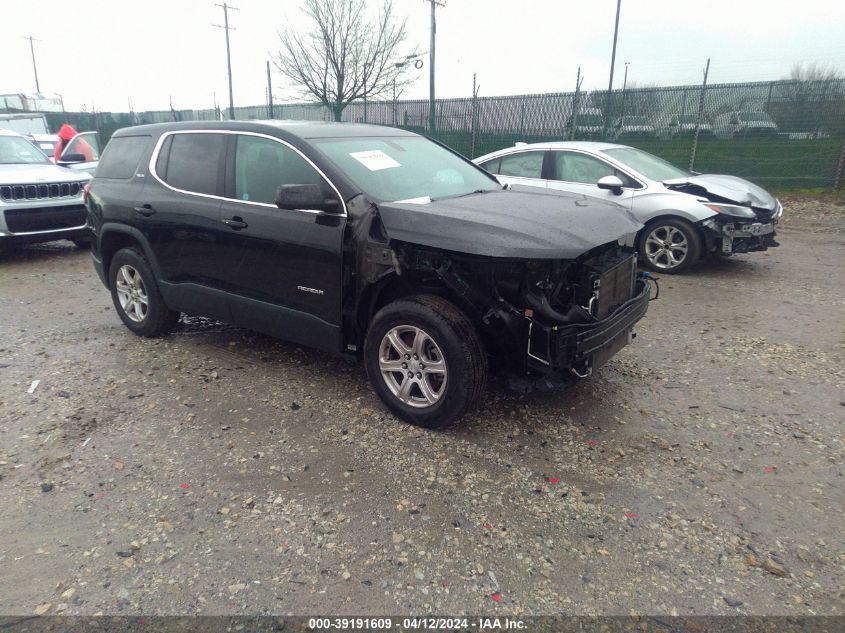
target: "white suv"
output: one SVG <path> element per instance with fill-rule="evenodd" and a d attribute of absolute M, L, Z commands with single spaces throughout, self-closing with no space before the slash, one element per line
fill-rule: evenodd
<path fill-rule="evenodd" d="M 86 227 L 85 186 L 91 179 L 90 174 L 55 165 L 34 145 L 21 135 L 0 129 L 0 247 L 13 243 L 44 242 L 68 238 L 80 247 L 86 246 L 88 242 Z"/>

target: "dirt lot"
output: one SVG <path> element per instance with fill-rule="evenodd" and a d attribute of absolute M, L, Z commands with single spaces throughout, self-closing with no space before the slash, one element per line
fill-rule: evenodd
<path fill-rule="evenodd" d="M 145 614 L 423 614 L 842 614 L 845 610 L 845 481 L 843 474 L 845 403 L 845 208 L 834 202 L 792 199 L 778 249 L 700 265 L 688 276 L 661 279 L 661 299 L 653 303 L 635 341 L 592 378 L 567 393 L 520 395 L 492 383 L 484 404 L 461 429 L 441 434 L 410 427 L 389 416 L 368 388 L 361 366 L 217 323 L 188 318 L 170 338 L 137 339 L 121 325 L 85 254 L 62 242 L 0 253 L 0 613 Z"/>

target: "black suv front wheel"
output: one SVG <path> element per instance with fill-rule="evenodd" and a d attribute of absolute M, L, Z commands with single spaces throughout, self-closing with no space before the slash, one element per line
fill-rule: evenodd
<path fill-rule="evenodd" d="M 109 270 L 109 285 L 115 309 L 125 325 L 136 334 L 147 337 L 155 337 L 166 333 L 172 329 L 179 320 L 180 313 L 168 309 L 159 291 L 149 264 L 141 253 L 133 248 L 123 248 L 114 255 Z"/>
<path fill-rule="evenodd" d="M 369 328 L 364 347 L 364 357 L 367 374 L 376 392 L 389 409 L 407 422 L 429 428 L 445 428 L 458 421 L 475 403 L 485 388 L 487 373 L 487 358 L 476 329 L 466 315 L 452 303 L 438 296 L 419 295 L 399 300 L 384 307 L 376 314 Z"/>

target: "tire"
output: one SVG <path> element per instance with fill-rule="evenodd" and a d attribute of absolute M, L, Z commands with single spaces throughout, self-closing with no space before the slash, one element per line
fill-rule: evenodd
<path fill-rule="evenodd" d="M 123 248 L 114 255 L 109 270 L 109 286 L 116 311 L 126 327 L 139 336 L 155 337 L 168 333 L 179 321 L 180 313 L 168 309 L 160 293 L 150 266 L 142 254 L 134 248 Z"/>
<path fill-rule="evenodd" d="M 447 300 L 433 295 L 418 295 L 395 301 L 382 308 L 374 317 L 368 330 L 364 346 L 364 362 L 369 379 L 376 393 L 389 409 L 406 422 L 429 429 L 443 429 L 455 424 L 476 402 L 485 389 L 488 369 L 487 357 L 477 331 L 467 315 Z M 396 371 L 385 371 L 384 367 L 395 367 Z"/>
<path fill-rule="evenodd" d="M 641 233 L 638 240 L 638 248 L 643 264 L 652 271 L 668 274 L 675 274 L 682 273 L 700 259 L 702 251 L 702 243 L 701 236 L 696 228 L 687 221 L 677 218 L 666 218 L 648 223 Z"/>

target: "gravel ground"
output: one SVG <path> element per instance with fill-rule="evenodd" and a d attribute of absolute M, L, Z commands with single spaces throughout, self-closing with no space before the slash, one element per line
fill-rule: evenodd
<path fill-rule="evenodd" d="M 639 337 L 593 377 L 566 393 L 518 395 L 496 381 L 463 428 L 441 434 L 413 428 L 390 416 L 371 393 L 360 365 L 210 321 L 187 318 L 173 335 L 156 341 L 136 338 L 121 325 L 85 254 L 60 241 L 0 253 L 0 614 L 423 614 L 842 614 L 845 610 L 843 427 L 845 419 L 845 206 L 835 200 L 788 199 L 780 249 L 701 264 L 690 275 L 661 279 L 661 296 L 638 329 Z"/>

